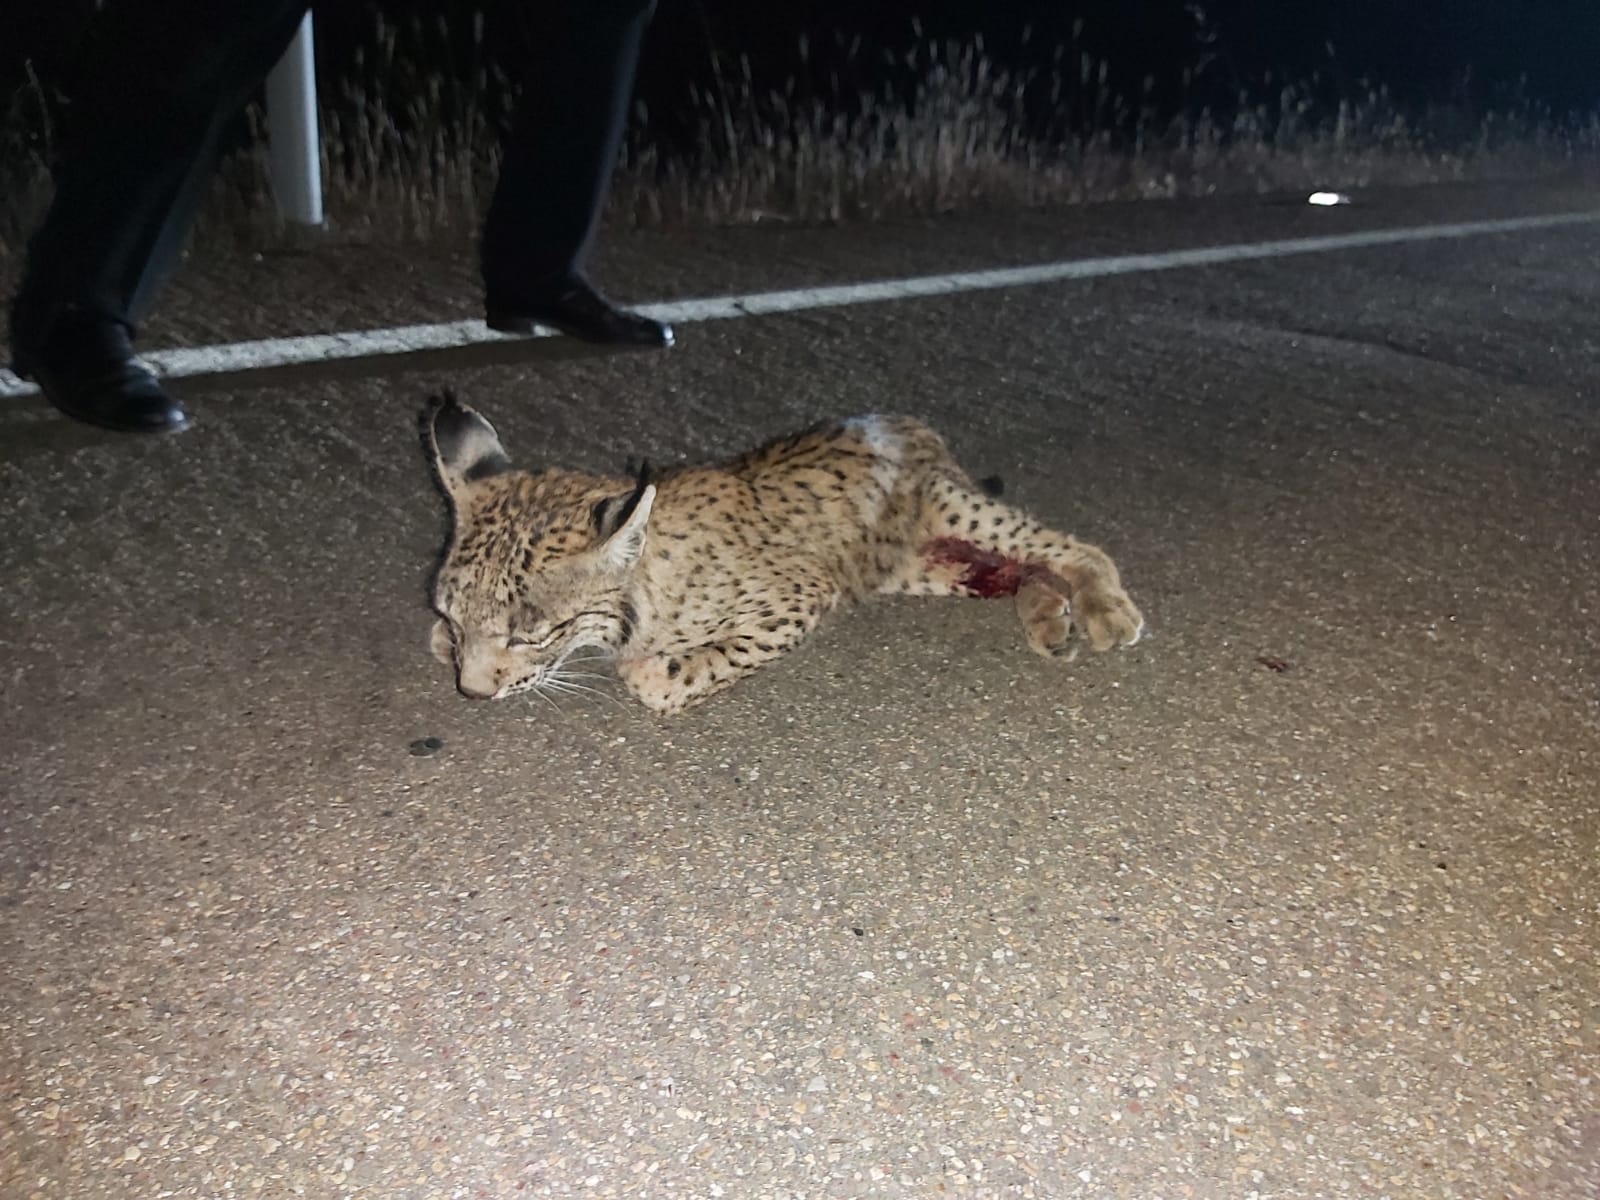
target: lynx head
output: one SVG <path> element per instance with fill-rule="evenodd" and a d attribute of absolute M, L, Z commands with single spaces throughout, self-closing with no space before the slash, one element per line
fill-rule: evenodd
<path fill-rule="evenodd" d="M 431 399 L 422 419 L 423 439 L 439 486 L 450 506 L 453 530 L 434 580 L 432 599 L 438 618 L 430 638 L 434 655 L 455 668 L 458 690 L 470 699 L 496 699 L 524 691 L 561 692 L 578 688 L 571 669 L 578 661 L 613 656 L 631 637 L 636 616 L 628 599 L 630 580 L 644 550 L 655 489 L 641 476 L 637 483 L 554 470 L 533 473 L 514 469 L 491 423 L 447 393 Z"/>

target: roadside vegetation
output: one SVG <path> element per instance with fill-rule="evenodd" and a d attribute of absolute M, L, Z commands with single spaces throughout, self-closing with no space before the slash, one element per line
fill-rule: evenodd
<path fill-rule="evenodd" d="M 693 91 L 669 123 L 640 108 L 614 181 L 607 220 L 617 227 L 682 227 L 763 221 L 842 221 L 968 209 L 1552 176 L 1594 162 L 1600 147 L 1600 116 L 1559 118 L 1515 97 L 1476 110 L 1461 101 L 1408 112 L 1379 86 L 1332 88 L 1322 79 L 1240 88 L 1219 100 L 1201 27 L 1195 64 L 1174 81 L 1146 78 L 1133 96 L 1115 90 L 1109 65 L 1072 45 L 1057 47 L 1049 66 L 1022 72 L 1005 67 L 979 42 L 919 41 L 915 51 L 873 62 L 856 46 L 800 47 L 801 70 L 783 89 L 758 88 L 746 63 L 713 56 L 710 85 Z M 484 53 L 482 25 L 456 36 L 439 24 L 379 25 L 352 70 L 322 101 L 323 173 L 331 233 L 343 238 L 394 241 L 463 238 L 473 234 L 497 172 L 499 132 L 515 91 Z M 32 79 L 0 106 L 0 260 L 19 251 L 48 196 L 48 163 L 58 136 L 60 102 Z M 255 110 L 220 171 L 198 235 L 202 243 L 255 247 L 282 236 L 267 187 L 263 115 Z M 424 65 L 451 60 L 469 65 L 448 73 Z"/>

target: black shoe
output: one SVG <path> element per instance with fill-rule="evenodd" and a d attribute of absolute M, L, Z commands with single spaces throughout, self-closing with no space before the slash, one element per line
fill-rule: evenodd
<path fill-rule="evenodd" d="M 190 423 L 183 405 L 165 392 L 154 375 L 135 359 L 126 327 L 115 321 L 69 314 L 56 321 L 37 357 L 29 358 L 19 348 L 16 374 L 36 381 L 48 401 L 58 410 L 74 419 L 116 431 L 161 433 L 182 431 Z"/>
<path fill-rule="evenodd" d="M 486 304 L 486 322 L 492 330 L 509 333 L 531 333 L 537 326 L 547 326 L 592 343 L 660 348 L 670 347 L 675 339 L 671 326 L 636 313 L 615 307 L 603 298 L 582 277 L 571 277 L 562 281 L 548 291 L 535 296 L 508 301 L 492 299 Z"/>

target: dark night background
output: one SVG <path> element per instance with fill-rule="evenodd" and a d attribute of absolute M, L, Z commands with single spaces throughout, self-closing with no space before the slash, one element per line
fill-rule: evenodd
<path fill-rule="evenodd" d="M 856 74 L 915 43 L 914 21 L 927 39 L 984 37 L 986 51 L 1001 65 L 1038 69 L 1060 45 L 1108 62 L 1113 89 L 1137 99 L 1146 75 L 1154 77 L 1153 104 L 1165 116 L 1181 103 L 1226 103 L 1243 89 L 1258 99 L 1270 98 L 1286 82 L 1316 81 L 1322 99 L 1361 95 L 1371 83 L 1385 85 L 1401 108 L 1448 105 L 1468 112 L 1529 102 L 1559 118 L 1600 109 L 1600 4 L 1593 0 L 1215 0 L 1197 4 L 1174 0 L 794 0 L 785 4 L 752 4 L 738 0 L 661 0 L 641 69 L 638 95 L 668 128 L 692 86 L 711 87 L 713 48 L 727 66 L 746 54 L 758 92 L 803 73 L 797 51 L 802 33 L 812 37 L 811 76 L 824 78 L 840 69 L 839 43 L 860 37 Z M 445 0 L 431 4 L 384 0 L 366 5 L 318 5 L 319 55 L 326 80 L 350 69 L 353 45 L 370 37 L 373 11 L 383 11 L 402 25 L 415 13 L 447 22 L 459 47 L 469 44 L 472 12 L 485 12 L 488 47 L 513 77 L 527 25 L 527 5 L 498 0 Z M 20 83 L 25 60 L 52 86 L 65 78 L 75 36 L 93 5 L 87 0 L 5 0 L 0 53 L 0 88 L 7 95 Z M 1192 68 L 1192 83 L 1182 86 L 1184 68 Z"/>

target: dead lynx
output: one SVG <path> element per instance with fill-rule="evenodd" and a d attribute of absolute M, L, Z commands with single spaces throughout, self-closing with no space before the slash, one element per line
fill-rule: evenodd
<path fill-rule="evenodd" d="M 1044 656 L 1070 655 L 1080 637 L 1097 650 L 1138 641 L 1143 622 L 1108 555 L 984 495 L 953 460 L 939 435 L 912 417 L 872 415 L 823 426 L 777 441 L 720 466 L 682 468 L 634 481 L 562 470 L 516 471 L 488 421 L 447 394 L 432 400 L 423 418 L 424 438 L 453 516 L 452 534 L 434 585 L 433 654 L 455 668 L 459 690 L 470 698 L 500 698 L 530 690 L 556 694 L 575 686 L 568 672 L 579 658 L 608 658 L 632 695 L 657 712 L 673 713 L 699 702 L 800 643 L 829 609 L 878 592 L 1013 598 L 1030 647 Z"/>

